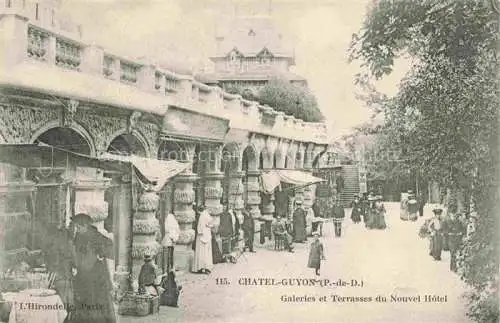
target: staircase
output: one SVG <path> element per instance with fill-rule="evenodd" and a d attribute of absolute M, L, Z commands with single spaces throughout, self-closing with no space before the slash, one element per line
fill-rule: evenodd
<path fill-rule="evenodd" d="M 349 207 L 351 202 L 353 201 L 355 195 L 359 194 L 359 190 L 358 165 L 342 165 L 342 175 L 344 179 L 344 189 L 342 193 L 340 198 L 341 200 L 341 204 L 345 207 Z"/>

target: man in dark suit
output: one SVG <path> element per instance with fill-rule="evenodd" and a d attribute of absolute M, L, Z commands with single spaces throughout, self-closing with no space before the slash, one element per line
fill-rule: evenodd
<path fill-rule="evenodd" d="M 245 248 L 248 248 L 250 252 L 255 252 L 254 249 L 254 242 L 255 226 L 255 222 L 253 218 L 250 213 L 250 207 L 248 204 L 245 209 L 242 211 L 244 219 L 243 220 L 242 228 L 244 233 L 245 243 Z"/>
<path fill-rule="evenodd" d="M 222 254 L 228 254 L 232 252 L 232 242 L 234 233 L 233 226 L 233 222 L 232 215 L 229 211 L 227 204 L 223 204 L 223 211 L 220 215 L 220 220 L 219 233 L 221 237 L 222 241 Z"/>
<path fill-rule="evenodd" d="M 341 237 L 342 229 L 342 221 L 343 221 L 345 217 L 345 213 L 344 209 L 341 205 L 339 200 L 337 199 L 334 207 L 332 210 L 332 215 L 334 223 L 335 232 L 335 236 L 337 237 Z"/>

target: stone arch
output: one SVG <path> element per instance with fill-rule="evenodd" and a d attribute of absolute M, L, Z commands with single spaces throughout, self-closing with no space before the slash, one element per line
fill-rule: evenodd
<path fill-rule="evenodd" d="M 286 156 L 281 149 L 276 149 L 275 153 L 274 154 L 274 160 L 273 162 L 274 168 L 280 169 L 281 168 L 285 168 L 286 158 Z"/>
<path fill-rule="evenodd" d="M 259 165 L 261 169 L 269 169 L 274 167 L 274 163 L 275 155 L 272 150 L 271 150 L 267 147 L 265 147 L 261 152 L 259 158 L 259 164 L 263 165 Z"/>
<path fill-rule="evenodd" d="M 129 152 L 139 156 L 152 158 L 154 153 L 145 137 L 139 132 L 135 130 L 130 133 L 123 129 L 114 133 L 107 139 L 106 144 L 106 148 L 108 152 L 111 147 L 112 143 L 120 137 L 128 144 L 131 151 Z M 135 146 L 135 148 L 131 146 Z"/>
<path fill-rule="evenodd" d="M 220 157 L 221 161 L 220 166 L 220 170 L 223 174 L 227 170 L 234 172 L 241 170 L 242 154 L 240 147 L 237 143 L 231 142 L 224 145 L 220 151 Z"/>
<path fill-rule="evenodd" d="M 257 170 L 259 165 L 258 163 L 258 159 L 259 153 L 258 155 L 257 150 L 253 144 L 248 144 L 243 151 L 242 156 L 242 170 L 249 171 L 247 170 L 254 171 L 252 170 Z"/>
<path fill-rule="evenodd" d="M 34 143 L 41 136 L 49 130 L 58 128 L 65 129 L 70 129 L 74 131 L 82 137 L 87 143 L 89 147 L 89 156 L 96 156 L 97 152 L 95 143 L 88 131 L 81 125 L 75 122 L 72 123 L 70 127 L 61 127 L 59 120 L 55 120 L 46 124 L 35 131 L 32 135 L 30 139 L 30 143 Z"/>

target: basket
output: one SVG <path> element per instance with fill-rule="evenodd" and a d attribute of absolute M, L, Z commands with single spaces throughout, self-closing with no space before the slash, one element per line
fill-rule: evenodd
<path fill-rule="evenodd" d="M 128 293 L 130 294 L 126 294 L 120 302 L 118 312 L 120 315 L 131 316 L 146 316 L 150 314 L 158 313 L 160 304 L 160 298 L 161 297 L 157 296 L 134 294 Z"/>

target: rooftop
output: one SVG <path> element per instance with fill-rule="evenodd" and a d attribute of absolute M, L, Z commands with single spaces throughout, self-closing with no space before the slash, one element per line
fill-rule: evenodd
<path fill-rule="evenodd" d="M 282 34 L 279 33 L 273 21 L 270 16 L 254 16 L 250 17 L 239 17 L 231 22 L 227 29 L 228 33 L 219 32 L 216 36 L 218 44 L 215 57 L 224 57 L 235 48 L 245 56 L 254 56 L 258 54 L 266 47 L 273 55 L 294 58 L 294 53 L 293 48 L 287 44 Z"/>

